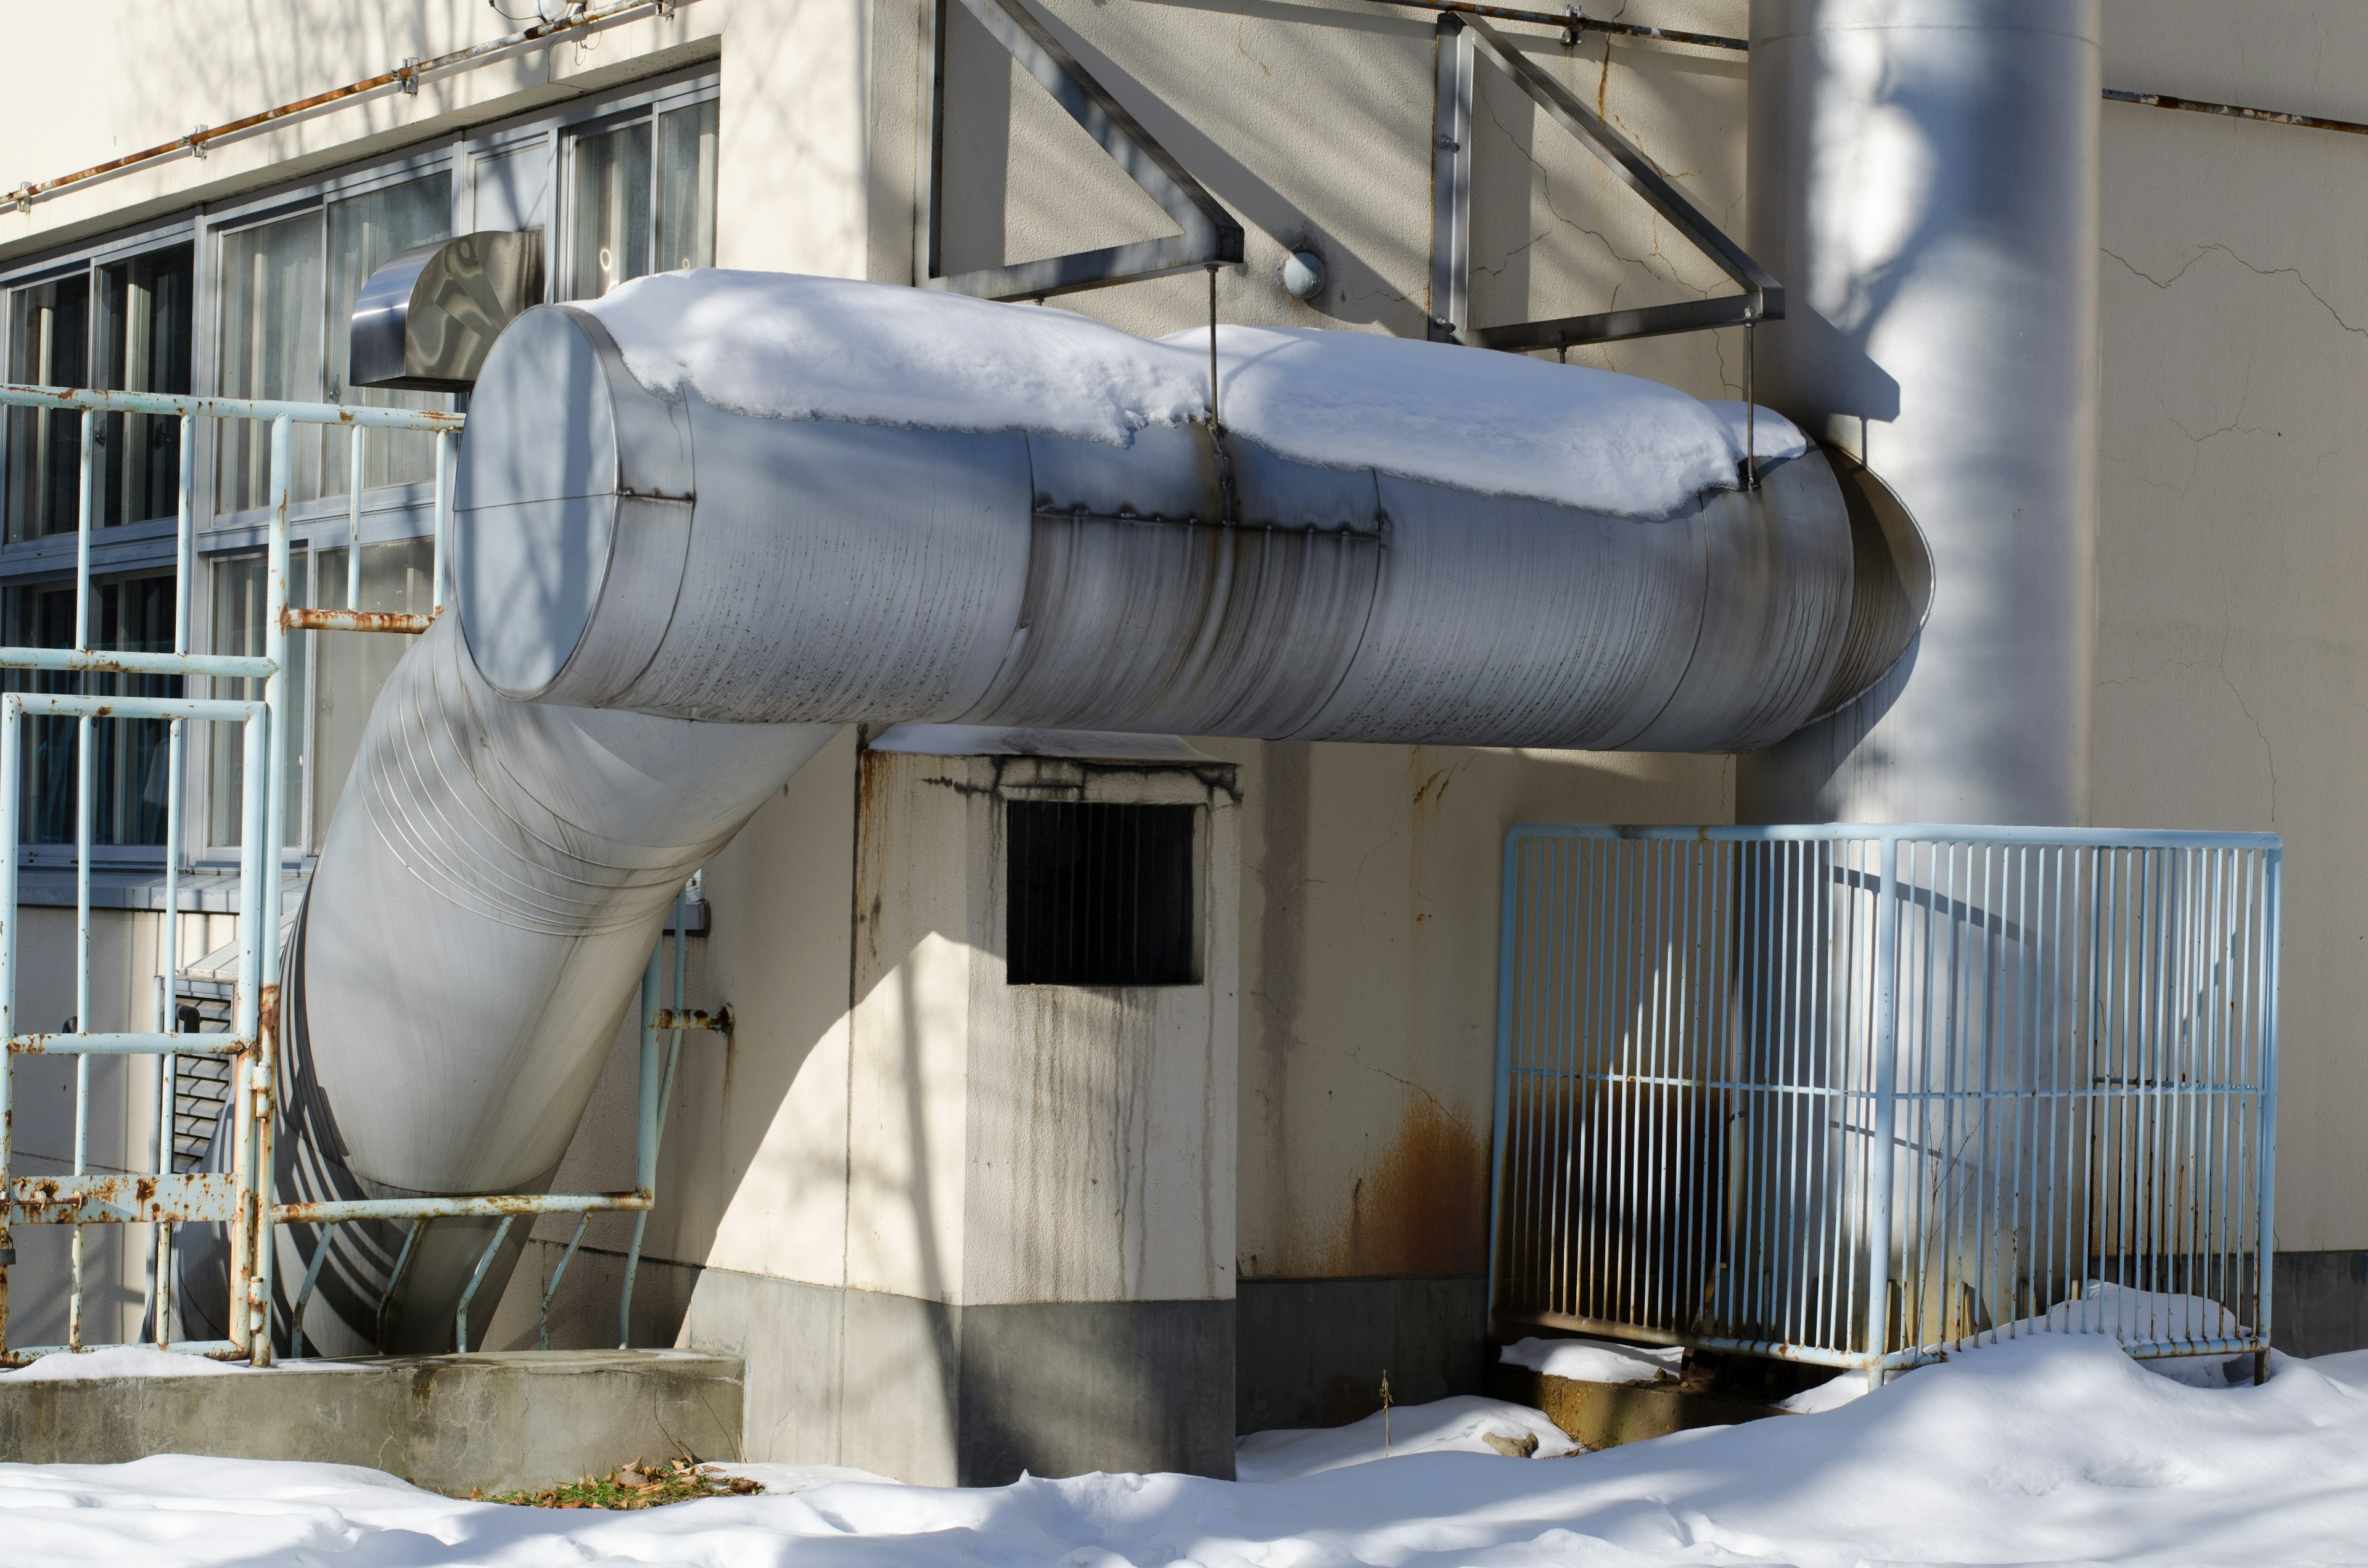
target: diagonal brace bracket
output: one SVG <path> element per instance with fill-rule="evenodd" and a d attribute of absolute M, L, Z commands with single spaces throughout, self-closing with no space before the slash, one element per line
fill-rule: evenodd
<path fill-rule="evenodd" d="M 1782 287 L 1631 142 L 1477 15 L 1448 14 L 1438 24 L 1439 56 L 1434 167 L 1431 337 L 1438 340 L 1512 351 L 1568 347 L 1782 319 Z M 1740 295 L 1488 327 L 1474 326 L 1469 320 L 1471 170 L 1474 56 L 1484 57 L 1513 81 L 1541 109 L 1577 139 L 1742 289 Z"/>
<path fill-rule="evenodd" d="M 957 0 L 1103 149 L 1112 161 L 1178 225 L 1178 235 L 951 275 L 942 274 L 942 150 L 944 139 L 946 0 L 929 0 L 924 40 L 923 80 L 928 97 L 922 124 L 914 280 L 919 287 L 995 300 L 1031 299 L 1231 264 L 1244 259 L 1244 230 L 1228 212 L 1079 62 L 1020 0 Z"/>

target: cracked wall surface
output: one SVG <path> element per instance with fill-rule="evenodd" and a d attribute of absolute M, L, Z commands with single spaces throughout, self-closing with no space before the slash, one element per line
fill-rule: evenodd
<path fill-rule="evenodd" d="M 2368 1248 L 2367 1061 L 2356 1022 L 2368 1013 L 2368 858 L 2360 829 L 2359 781 L 2368 777 L 2368 630 L 2358 607 L 2368 571 L 2368 531 L 2361 526 L 2363 425 L 2368 418 L 2368 138 L 2107 104 L 2102 114 L 2101 302 L 2104 380 L 2092 812 L 2099 824 L 2276 830 L 2285 838 L 2277 1244 L 2281 1251 Z M 2368 7 L 2288 0 L 2247 6 L 2107 0 L 2106 78 L 2110 85 L 2368 121 Z"/>

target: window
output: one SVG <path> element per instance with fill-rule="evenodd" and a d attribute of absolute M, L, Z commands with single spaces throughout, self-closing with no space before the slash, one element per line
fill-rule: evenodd
<path fill-rule="evenodd" d="M 213 653 L 254 656 L 264 653 L 267 597 L 265 554 L 254 552 L 215 560 L 211 568 Z M 238 846 L 242 842 L 243 751 L 234 726 L 214 725 L 208 793 L 211 805 L 210 844 L 218 847 Z M 285 829 L 289 844 L 301 843 L 305 784 L 303 725 L 292 722 L 279 740 L 286 760 L 287 784 Z M 306 686 L 307 633 L 287 639 L 289 712 L 302 714 Z M 265 682 L 249 677 L 213 677 L 212 696 L 229 700 L 261 700 Z M 306 551 L 296 548 L 290 552 L 290 604 L 306 604 Z"/>
<path fill-rule="evenodd" d="M 186 393 L 192 389 L 194 246 L 181 244 L 100 267 L 96 271 L 97 318 L 94 382 L 100 387 L 122 391 Z M 178 509 L 181 423 L 177 415 L 106 415 L 98 433 L 101 527 L 170 517 Z"/>
<path fill-rule="evenodd" d="M 368 275 L 399 252 L 450 237 L 450 176 L 439 174 L 326 203 L 324 208 L 225 233 L 221 238 L 220 390 L 226 396 L 425 408 L 446 407 L 443 394 L 351 388 L 347 383 L 351 312 Z M 220 427 L 216 505 L 226 513 L 267 506 L 269 498 L 269 426 L 256 421 L 224 421 Z M 296 501 L 345 493 L 351 483 L 348 432 L 299 425 L 292 430 L 290 494 Z M 415 483 L 433 476 L 433 437 L 423 433 L 370 431 L 363 436 L 364 488 Z"/>
<path fill-rule="evenodd" d="M 334 634 L 320 638 L 314 676 L 311 826 L 307 850 L 317 854 L 324 841 L 332 813 L 348 780 L 369 715 L 388 676 L 416 640 L 392 634 Z M 432 608 L 433 540 L 419 539 L 361 547 L 359 605 L 347 606 L 348 550 L 341 547 L 320 551 L 318 603 L 327 608 L 426 613 Z"/>
<path fill-rule="evenodd" d="M 76 519 L 81 415 L 63 411 L 10 408 L 8 417 L 7 534 L 11 541 L 74 528 Z M 89 288 L 86 274 L 10 291 L 8 381 L 47 385 L 83 385 L 86 368 Z"/>
<path fill-rule="evenodd" d="M 92 843 L 96 846 L 162 846 L 168 794 L 166 722 L 100 719 L 91 724 L 93 746 Z M 25 721 L 20 841 L 29 844 L 74 844 L 76 840 L 77 788 L 76 719 L 36 716 Z M 90 646 L 115 652 L 170 652 L 174 639 L 175 587 L 169 573 L 94 580 L 90 598 Z M 39 647 L 69 648 L 75 644 L 75 590 L 69 583 L 18 590 L 12 597 L 13 640 Z M 8 689 L 107 696 L 178 697 L 180 677 L 10 671 Z"/>
<path fill-rule="evenodd" d="M 649 272 L 714 265 L 718 111 L 712 100 L 581 136 L 573 143 L 573 240 L 568 269 L 569 298 L 590 299 Z"/>
<path fill-rule="evenodd" d="M 1173 985 L 1197 983 L 1194 907 L 1194 831 L 1199 809 L 1193 806 L 1013 801 L 1007 805 L 1007 983 L 1088 986 Z"/>

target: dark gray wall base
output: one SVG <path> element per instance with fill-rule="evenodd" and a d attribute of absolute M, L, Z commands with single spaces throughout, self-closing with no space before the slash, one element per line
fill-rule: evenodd
<path fill-rule="evenodd" d="M 1236 1323 L 1233 1301 L 1175 1301 L 972 1306 L 952 1310 L 960 1363 L 960 1475 L 962 1485 L 1006 1483 L 1022 1473 L 1062 1477 L 1096 1471 L 1169 1471 L 1229 1479 L 1235 1474 L 1230 1392 L 1236 1354 Z"/>
<path fill-rule="evenodd" d="M 1483 1391 L 1486 1372 L 1486 1286 L 1484 1276 L 1293 1280 L 1245 1279 L 1238 1283 L 1235 1425 L 1236 1432 L 1335 1426 L 1360 1419 L 1380 1408 L 1380 1381 L 1387 1371 L 1394 1403 L 1415 1403 Z"/>
<path fill-rule="evenodd" d="M 1235 1303 L 1212 1301 L 952 1306 L 881 1292 L 825 1288 L 709 1267 L 697 1278 L 679 1343 L 746 1358 L 748 1451 L 753 1460 L 846 1464 L 926 1484 L 998 1485 L 1029 1474 L 1055 1477 L 1101 1471 L 1170 1471 L 1232 1477 Z"/>
<path fill-rule="evenodd" d="M 2368 1250 L 2277 1252 L 2273 1260 L 2272 1340 L 2276 1347 L 2291 1355 L 2308 1357 L 2368 1347 Z"/>

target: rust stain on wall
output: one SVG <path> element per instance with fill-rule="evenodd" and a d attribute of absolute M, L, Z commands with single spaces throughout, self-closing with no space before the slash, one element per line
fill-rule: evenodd
<path fill-rule="evenodd" d="M 1481 1274 L 1486 1267 L 1486 1139 L 1448 1114 L 1430 1097 L 1410 1092 L 1396 1133 L 1379 1156 L 1353 1177 L 1349 1215 L 1331 1244 L 1328 1272 L 1335 1277 Z"/>

